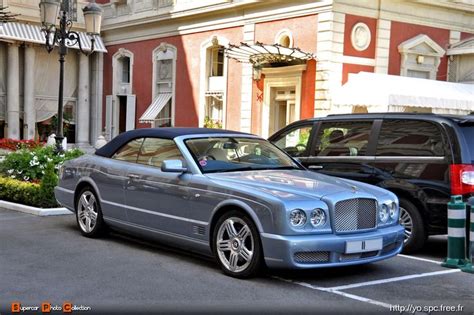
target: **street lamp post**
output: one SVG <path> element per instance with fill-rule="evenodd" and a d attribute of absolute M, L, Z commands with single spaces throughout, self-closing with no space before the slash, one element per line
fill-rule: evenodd
<path fill-rule="evenodd" d="M 69 0 L 52 0 L 40 0 L 40 11 L 41 21 L 43 26 L 42 30 L 45 34 L 45 45 L 49 54 L 57 44 L 59 51 L 60 74 L 59 81 L 58 106 L 58 110 L 57 129 L 55 138 L 56 140 L 56 148 L 57 152 L 63 152 L 62 143 L 64 138 L 63 133 L 63 94 L 64 72 L 64 63 L 67 52 L 68 46 L 73 46 L 78 45 L 81 52 L 88 56 L 94 52 L 95 35 L 100 35 L 102 10 L 93 0 L 86 5 L 83 9 L 84 18 L 86 27 L 86 32 L 90 37 L 91 44 L 90 51 L 84 50 L 79 33 L 71 30 L 72 25 L 72 21 L 68 19 L 69 4 Z M 59 28 L 55 27 L 59 13 Z"/>

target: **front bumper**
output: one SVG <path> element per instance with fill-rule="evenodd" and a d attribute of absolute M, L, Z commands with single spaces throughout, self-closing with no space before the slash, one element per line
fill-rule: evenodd
<path fill-rule="evenodd" d="M 404 228 L 400 225 L 376 229 L 378 230 L 369 232 L 339 235 L 335 234 L 304 235 L 300 236 L 285 236 L 273 234 L 261 233 L 261 239 L 266 263 L 268 267 L 275 268 L 289 268 L 302 269 L 328 267 L 342 266 L 367 263 L 382 260 L 395 256 L 402 250 L 404 237 Z M 360 253 L 346 254 L 346 241 L 364 241 L 383 238 L 382 250 Z"/>

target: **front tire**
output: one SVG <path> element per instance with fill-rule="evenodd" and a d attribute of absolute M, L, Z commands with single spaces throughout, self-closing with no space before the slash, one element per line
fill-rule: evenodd
<path fill-rule="evenodd" d="M 405 233 L 404 246 L 403 253 L 407 254 L 414 253 L 419 250 L 424 246 L 427 236 L 422 216 L 414 205 L 414 204 L 409 201 L 405 199 L 400 199 L 400 223 L 405 229 Z"/>
<path fill-rule="evenodd" d="M 99 201 L 94 191 L 89 187 L 85 187 L 80 191 L 79 196 L 76 201 L 76 220 L 79 228 L 81 232 L 84 236 L 93 238 L 101 236 L 105 231 L 106 227 L 104 222 L 100 205 Z"/>
<path fill-rule="evenodd" d="M 249 278 L 257 275 L 262 265 L 262 252 L 259 234 L 255 225 L 251 219 L 245 215 L 237 211 L 231 211 L 220 217 L 217 222 L 213 234 L 213 248 L 216 259 L 225 274 L 237 278 Z"/>

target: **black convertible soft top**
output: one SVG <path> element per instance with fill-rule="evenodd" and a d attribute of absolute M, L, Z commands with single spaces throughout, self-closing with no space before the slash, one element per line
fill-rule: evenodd
<path fill-rule="evenodd" d="M 178 136 L 202 134 L 234 134 L 249 135 L 251 134 L 235 131 L 218 129 L 198 128 L 184 128 L 186 127 L 174 128 L 146 128 L 131 130 L 120 134 L 105 145 L 99 149 L 95 151 L 95 154 L 104 157 L 110 157 L 121 147 L 126 143 L 136 138 L 149 137 L 169 139 L 173 139 Z"/>

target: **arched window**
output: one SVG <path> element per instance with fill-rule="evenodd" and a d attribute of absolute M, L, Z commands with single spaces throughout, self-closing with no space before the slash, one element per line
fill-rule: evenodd
<path fill-rule="evenodd" d="M 201 88 L 199 122 L 200 126 L 215 128 L 224 128 L 226 116 L 226 100 L 227 70 L 227 59 L 224 53 L 225 48 L 229 43 L 228 39 L 218 36 L 214 36 L 202 43 L 201 48 Z"/>
<path fill-rule="evenodd" d="M 140 119 L 140 122 L 151 123 L 152 127 L 169 127 L 174 125 L 175 101 L 176 64 L 177 56 L 177 49 L 172 45 L 162 42 L 153 52 L 153 71 L 152 102 L 148 108 L 143 114 Z"/>

